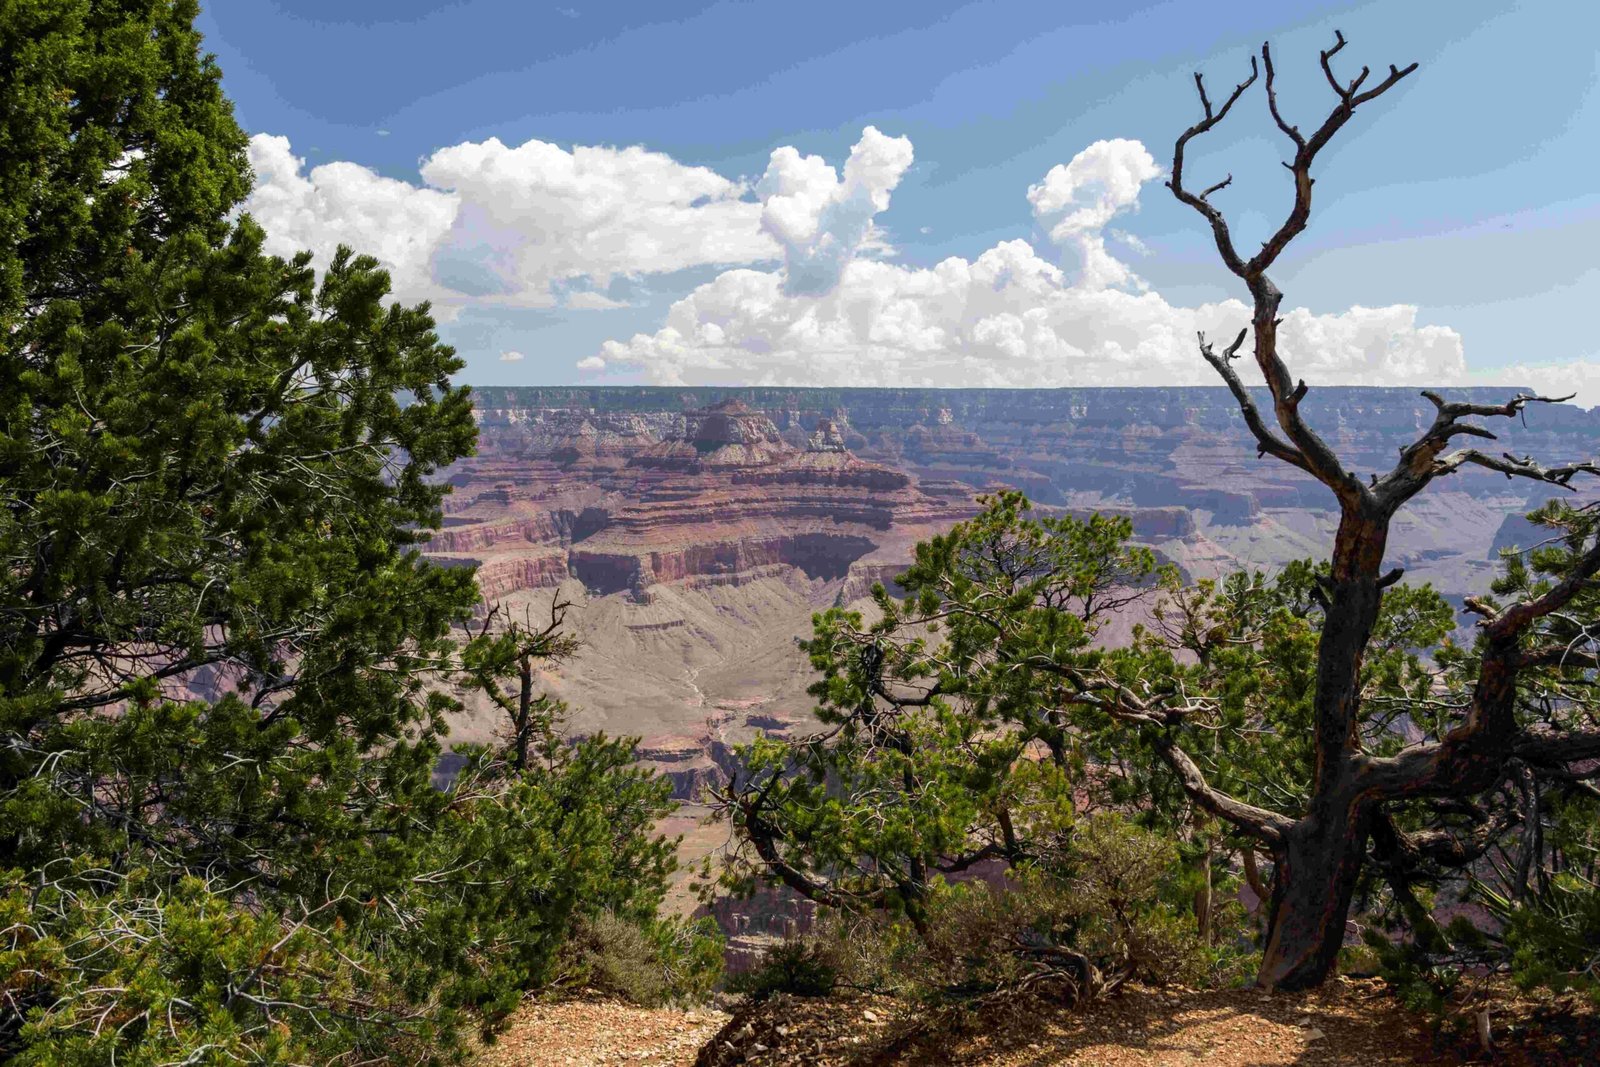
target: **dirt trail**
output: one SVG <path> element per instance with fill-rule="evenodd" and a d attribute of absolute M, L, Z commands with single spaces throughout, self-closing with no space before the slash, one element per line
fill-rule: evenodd
<path fill-rule="evenodd" d="M 1011 1012 L 956 1030 L 914 1017 L 886 998 L 795 999 L 782 996 L 736 1018 L 717 1011 L 646 1010 L 615 1003 L 529 1004 L 500 1042 L 477 1061 L 479 1067 L 583 1067 L 628 1063 L 667 1067 L 692 1067 L 703 1045 L 711 1046 L 698 1062 L 709 1067 L 803 1065 L 822 1067 L 899 1067 L 934 1064 L 992 1067 L 1053 1067 L 1057 1065 L 1255 1067 L 1416 1063 L 1429 1059 L 1427 1039 L 1390 997 L 1353 988 L 1298 996 L 1270 996 L 1256 992 L 1176 993 L 1137 988 L 1083 1013 L 1045 1008 Z"/>
<path fill-rule="evenodd" d="M 1475 1045 L 1436 1043 L 1421 1019 L 1406 1012 L 1379 981 L 1338 980 L 1312 993 L 1270 995 L 1253 990 L 1191 991 L 1134 987 L 1081 1013 L 1039 1002 L 1005 1005 L 962 1020 L 951 1014 L 919 1014 L 888 998 L 867 996 L 802 999 L 784 996 L 729 1014 L 715 1011 L 645 1010 L 612 1003 L 533 1004 L 522 1010 L 508 1035 L 478 1063 L 479 1067 L 582 1067 L 630 1063 L 667 1067 L 905 1067 L 1147 1067 L 1363 1067 L 1367 1065 L 1503 1063 L 1509 1067 L 1600 1062 L 1600 1014 L 1587 1005 L 1495 999 L 1495 1056 L 1486 1059 Z"/>
<path fill-rule="evenodd" d="M 637 1064 L 649 1067 L 690 1067 L 701 1047 L 729 1019 L 726 1014 L 712 1010 L 645 1009 L 609 1001 L 574 1001 L 554 1004 L 530 1002 L 517 1013 L 508 1032 L 473 1060 L 474 1067 L 587 1067 L 614 1064 Z"/>

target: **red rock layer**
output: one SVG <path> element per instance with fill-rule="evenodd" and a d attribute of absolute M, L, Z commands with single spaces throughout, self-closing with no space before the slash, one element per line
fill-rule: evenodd
<path fill-rule="evenodd" d="M 629 591 L 638 596 L 657 583 L 736 584 L 791 566 L 813 580 L 844 580 L 853 563 L 887 543 L 905 541 L 896 531 L 938 529 L 976 511 L 971 486 L 943 482 L 923 491 L 908 474 L 850 453 L 842 429 L 824 418 L 809 435 L 782 434 L 770 419 L 735 401 L 665 419 L 595 420 L 566 412 L 541 420 L 500 417 L 482 455 L 453 469 L 448 525 L 433 537 L 428 552 L 442 561 L 477 564 L 485 595 L 491 598 L 576 578 L 595 594 Z"/>

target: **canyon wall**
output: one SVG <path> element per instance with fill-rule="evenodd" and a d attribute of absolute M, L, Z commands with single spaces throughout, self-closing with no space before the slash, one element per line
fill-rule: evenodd
<path fill-rule="evenodd" d="M 476 566 L 485 597 L 540 619 L 556 595 L 573 603 L 571 622 L 584 648 L 540 681 L 572 706 L 572 730 L 642 736 L 642 761 L 669 776 L 685 801 L 725 779 L 730 746 L 757 733 L 803 730 L 810 717 L 809 669 L 795 639 L 809 634 L 812 613 L 834 604 L 861 604 L 875 582 L 891 583 L 909 562 L 913 544 L 976 512 L 981 492 L 1019 487 L 1045 510 L 1083 514 L 1096 510 L 1129 516 L 1137 539 L 1196 578 L 1240 567 L 1269 568 L 1327 551 L 1336 519 L 1327 490 L 1283 463 L 1258 458 L 1235 405 L 1223 388 L 1002 390 L 711 388 L 488 388 L 475 390 L 480 451 L 450 470 L 445 526 L 427 548 L 441 563 Z M 1387 561 L 1455 599 L 1487 588 L 1499 551 L 1538 537 L 1521 516 L 1556 491 L 1470 467 L 1440 481 L 1396 518 Z M 1359 475 L 1381 472 L 1432 420 L 1435 407 L 1416 390 L 1345 387 L 1312 389 L 1301 410 Z M 1485 447 L 1553 462 L 1600 455 L 1600 412 L 1534 404 L 1522 418 L 1484 420 L 1501 438 Z M 472 706 L 456 726 L 461 737 L 483 739 L 493 727 L 489 709 Z M 716 831 L 685 821 L 689 853 L 714 847 Z M 1502 404 L 1516 389 L 1454 390 L 1451 397 Z"/>

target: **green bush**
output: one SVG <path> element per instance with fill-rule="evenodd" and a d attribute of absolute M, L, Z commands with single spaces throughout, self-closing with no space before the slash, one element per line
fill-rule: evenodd
<path fill-rule="evenodd" d="M 436 1005 L 415 1002 L 390 981 L 367 945 L 316 915 L 247 911 L 218 886 L 193 877 L 168 880 L 137 869 L 125 875 L 81 862 L 41 878 L 12 871 L 0 876 L 0 923 L 7 935 L 0 957 L 0 993 L 9 1005 L 0 1039 L 13 1064 L 79 1067 L 109 1063 L 239 1062 L 272 1063 L 329 1062 L 357 1047 L 382 1048 L 395 1058 L 426 1060 L 433 1040 L 447 1038 L 451 1016 Z"/>
<path fill-rule="evenodd" d="M 553 985 L 560 990 L 591 990 L 648 1006 L 705 999 L 721 975 L 723 941 L 712 920 L 662 919 L 647 923 L 627 920 L 607 910 L 580 918 L 562 949 L 559 973 Z"/>
<path fill-rule="evenodd" d="M 1507 836 L 1505 853 L 1525 858 L 1525 866 L 1488 856 L 1451 887 L 1459 900 L 1477 907 L 1474 913 L 1458 916 L 1442 928 L 1430 921 L 1436 895 L 1430 888 L 1411 887 L 1419 917 L 1404 926 L 1397 920 L 1368 929 L 1365 940 L 1380 972 L 1407 1005 L 1430 1016 L 1441 1028 L 1465 1030 L 1467 1009 L 1488 993 L 1483 977 L 1502 974 L 1522 992 L 1576 993 L 1600 1004 L 1600 812 L 1600 805 L 1590 793 L 1575 790 L 1571 797 L 1544 797 L 1537 812 L 1540 834 Z"/>
<path fill-rule="evenodd" d="M 728 991 L 760 1000 L 778 993 L 802 997 L 821 997 L 830 995 L 838 988 L 847 965 L 846 954 L 839 942 L 825 934 L 787 938 L 771 947 L 756 967 L 731 976 L 727 984 Z"/>
<path fill-rule="evenodd" d="M 937 882 L 926 895 L 919 923 L 883 916 L 824 914 L 813 933 L 775 945 L 759 968 L 730 980 L 729 991 L 760 997 L 778 993 L 819 997 L 842 987 L 878 991 L 933 1005 L 969 1002 L 995 993 L 1029 991 L 1076 1002 L 1107 994 L 1126 981 L 1202 983 L 1216 980 L 1221 952 L 1203 946 L 1191 918 L 1162 898 L 1182 879 L 1184 869 L 1171 842 L 1114 814 L 1097 814 L 1079 821 L 1063 839 L 1056 867 L 1015 869 L 1003 884 Z"/>
<path fill-rule="evenodd" d="M 196 0 L 22 0 L 0 16 L 0 366 L 0 670 L 0 1060 L 34 1064 L 213 1062 L 436 1062 L 460 1056 L 465 1028 L 494 1028 L 525 992 L 553 984 L 574 929 L 602 914 L 634 926 L 668 974 L 660 988 L 703 989 L 713 951 L 699 934 L 656 920 L 675 848 L 652 829 L 671 806 L 669 783 L 633 768 L 633 744 L 600 736 L 572 745 L 553 728 L 559 705 L 500 685 L 569 646 L 557 630 L 489 632 L 472 570 L 430 564 L 421 548 L 442 520 L 446 467 L 474 450 L 470 391 L 452 380 L 464 364 L 439 338 L 427 306 L 398 305 L 378 261 L 342 248 L 313 269 L 311 255 L 268 256 L 264 231 L 239 209 L 252 184 L 246 143 L 195 26 Z M 449 791 L 433 787 L 457 679 L 499 700 L 514 728 L 507 750 L 473 750 Z"/>
<path fill-rule="evenodd" d="M 653 822 L 671 807 L 665 781 L 632 767 L 632 745 L 601 738 L 582 741 L 540 772 L 514 776 L 487 751 L 472 753 L 449 793 L 436 792 L 422 780 L 398 819 L 375 813 L 364 840 L 336 843 L 347 862 L 322 874 L 328 894 L 293 898 L 171 868 L 146 849 L 107 864 L 78 860 L 7 872 L 0 881 L 0 994 L 0 1049 L 23 1064 L 164 1063 L 205 1052 L 257 1062 L 321 1062 L 356 1052 L 401 1062 L 433 1062 L 457 1057 L 465 1027 L 492 1032 L 527 991 L 586 984 L 645 1003 L 704 997 L 720 971 L 720 940 L 703 925 L 657 919 L 675 845 L 652 834 Z M 282 877 L 303 881 L 306 871 L 285 865 Z"/>

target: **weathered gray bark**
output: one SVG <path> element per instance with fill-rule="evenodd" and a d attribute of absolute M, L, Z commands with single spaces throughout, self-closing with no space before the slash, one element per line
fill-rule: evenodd
<path fill-rule="evenodd" d="M 1514 755 L 1539 749 L 1545 759 L 1576 759 L 1600 746 L 1596 737 L 1538 738 L 1518 735 L 1513 710 L 1518 672 L 1533 661 L 1521 640 L 1536 621 L 1561 608 L 1600 568 L 1600 541 L 1580 558 L 1572 575 L 1550 593 L 1499 612 L 1479 606 L 1489 640 L 1467 721 L 1437 743 L 1413 748 L 1390 760 L 1365 754 L 1359 738 L 1361 666 L 1387 588 L 1401 573 L 1382 570 L 1389 525 L 1398 509 L 1435 479 L 1468 464 L 1564 486 L 1579 472 L 1600 473 L 1594 462 L 1547 469 L 1528 459 L 1447 448 L 1457 435 L 1492 439 L 1495 434 L 1463 418 L 1518 415 L 1527 404 L 1553 399 L 1521 395 L 1502 405 L 1453 404 L 1425 391 L 1439 412 L 1431 428 L 1405 449 L 1389 475 L 1363 483 L 1302 418 L 1299 408 L 1308 386 L 1294 380 L 1278 351 L 1280 293 L 1266 272 L 1310 220 L 1313 159 L 1361 105 L 1383 94 L 1417 68 L 1389 68 L 1388 76 L 1366 91 L 1367 68 L 1346 84 L 1337 80 L 1330 61 L 1346 44 L 1342 36 L 1321 56 L 1322 68 L 1339 101 L 1314 133 L 1305 137 L 1279 113 L 1270 48 L 1219 108 L 1214 108 L 1199 74 L 1195 75 L 1204 117 L 1178 137 L 1169 185 L 1175 196 L 1208 220 L 1223 264 L 1244 282 L 1253 302 L 1252 323 L 1220 355 L 1201 337 L 1200 351 L 1230 389 L 1261 454 L 1291 464 L 1320 480 L 1337 499 L 1341 514 L 1328 575 L 1315 594 L 1325 614 L 1316 660 L 1314 777 L 1308 809 L 1296 819 L 1256 811 L 1210 788 L 1184 754 L 1167 741 L 1158 747 L 1196 803 L 1264 842 L 1275 859 L 1265 947 L 1258 983 L 1269 988 L 1303 989 L 1325 981 L 1336 962 L 1375 821 L 1387 801 L 1419 796 L 1469 796 L 1492 786 Z M 1219 124 L 1264 68 L 1268 107 L 1278 128 L 1293 143 L 1294 206 L 1281 226 L 1248 261 L 1236 251 L 1227 222 L 1208 197 L 1230 185 L 1232 175 L 1196 194 L 1184 188 L 1184 154 L 1189 141 Z M 1232 366 L 1248 336 L 1253 336 L 1253 356 L 1270 392 L 1274 426 L 1270 426 Z M 1397 831 L 1385 821 L 1386 841 L 1401 849 Z"/>

